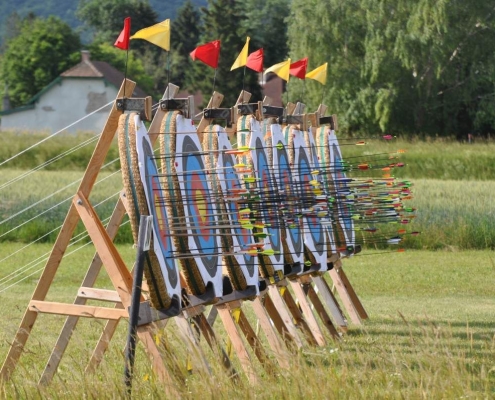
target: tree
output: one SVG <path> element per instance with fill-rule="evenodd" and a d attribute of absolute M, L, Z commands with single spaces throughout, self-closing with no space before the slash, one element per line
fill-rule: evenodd
<path fill-rule="evenodd" d="M 171 60 L 170 65 L 171 69 L 170 74 L 171 81 L 179 86 L 183 86 L 185 82 L 186 71 L 192 67 L 192 61 L 189 55 L 191 51 L 195 48 L 199 41 L 201 30 L 201 16 L 199 12 L 193 5 L 191 1 L 187 0 L 185 4 L 179 9 L 177 17 L 172 23 L 171 46 Z"/>
<path fill-rule="evenodd" d="M 265 68 L 287 59 L 286 58 L 289 52 L 287 30 L 287 22 L 290 12 L 290 0 L 246 0 L 242 5 L 245 16 L 240 22 L 247 33 L 251 37 L 253 50 L 263 46 L 265 59 L 264 60 Z"/>
<path fill-rule="evenodd" d="M 204 43 L 219 39 L 221 43 L 221 50 L 218 68 L 216 72 L 216 83 L 215 90 L 225 95 L 223 103 L 226 107 L 234 104 L 239 95 L 243 85 L 243 67 L 230 72 L 232 65 L 245 43 L 247 33 L 240 23 L 245 17 L 242 8 L 237 0 L 209 0 L 208 8 L 202 8 L 203 18 L 203 34 L 199 42 Z M 191 69 L 187 71 L 186 80 L 187 86 L 192 90 L 201 90 L 207 100 L 213 89 L 213 83 L 214 71 L 197 60 Z M 261 99 L 261 92 L 257 79 L 257 75 L 254 71 L 246 70 L 245 75 L 245 89 L 253 94 L 253 99 Z"/>
<path fill-rule="evenodd" d="M 134 33 L 141 29 L 151 26 L 159 22 L 156 12 L 152 8 L 147 0 L 80 0 L 77 12 L 78 17 L 93 31 L 94 41 L 98 43 L 109 43 L 113 44 L 123 27 L 123 22 L 126 17 L 131 17 L 131 33 Z M 148 47 L 146 42 L 141 40 L 136 40 L 131 42 L 131 48 L 143 54 Z"/>
<path fill-rule="evenodd" d="M 39 18 L 24 20 L 21 25 L 19 35 L 9 41 L 0 66 L 2 79 L 8 86 L 11 103 L 14 108 L 23 104 L 58 76 L 65 70 L 76 64 L 80 58 L 80 43 L 79 36 L 74 33 L 69 26 L 56 17 L 50 17 L 46 19 Z"/>
<path fill-rule="evenodd" d="M 107 62 L 120 71 L 124 72 L 127 64 L 127 77 L 130 79 L 135 81 L 146 93 L 156 95 L 154 91 L 154 80 L 146 72 L 142 60 L 131 51 L 127 57 L 126 52 L 119 49 L 110 44 L 105 43 L 97 44 L 90 45 L 89 49 L 91 53 L 92 59 Z"/>
<path fill-rule="evenodd" d="M 325 92 L 325 101 L 333 111 L 339 113 L 342 124 L 347 130 L 387 131 L 442 134 L 465 133 L 474 129 L 481 132 L 495 129 L 495 108 L 493 63 L 494 59 L 492 48 L 495 44 L 495 11 L 493 4 L 480 0 L 461 2 L 450 0 L 423 0 L 419 2 L 406 2 L 399 0 L 328 1 L 324 3 L 314 0 L 293 0 L 289 37 L 293 57 L 309 56 L 311 67 L 329 61 L 328 83 Z M 322 96 L 322 86 L 307 82 L 308 98 L 315 104 Z"/>

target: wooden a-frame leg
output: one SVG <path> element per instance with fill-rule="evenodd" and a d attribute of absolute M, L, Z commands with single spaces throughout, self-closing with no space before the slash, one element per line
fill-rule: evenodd
<path fill-rule="evenodd" d="M 329 271 L 330 276 L 336 288 L 343 305 L 347 312 L 352 322 L 357 325 L 361 325 L 361 320 L 358 313 L 348 292 L 346 286 L 336 268 L 335 267 Z M 323 282 L 328 288 L 328 290 L 331 290 L 328 286 L 328 284 L 323 278 Z"/>
<path fill-rule="evenodd" d="M 307 283 L 307 295 L 310 300 L 323 323 L 333 338 L 336 339 L 340 338 L 340 337 L 323 305 L 323 304 L 311 284 Z"/>
<path fill-rule="evenodd" d="M 244 334 L 247 341 L 249 343 L 261 364 L 265 369 L 268 373 L 274 373 L 276 369 L 271 361 L 268 357 L 263 347 L 261 342 L 254 331 L 246 317 L 242 309 L 240 309 L 240 312 L 238 324 Z"/>
<path fill-rule="evenodd" d="M 289 338 L 296 346 L 299 349 L 303 347 L 302 341 L 298 334 L 297 330 L 287 309 L 288 305 L 284 301 L 276 285 L 268 285 L 268 296 L 265 300 L 265 304 L 268 312 L 274 321 L 276 326 L 279 319 L 282 321 L 282 326 L 278 327 L 279 331 L 284 331 L 281 334 Z"/>
<path fill-rule="evenodd" d="M 312 276 L 312 279 L 316 286 L 320 295 L 330 311 L 335 322 L 338 328 L 343 332 L 347 332 L 347 321 L 334 295 L 324 280 L 323 276 Z"/>
<path fill-rule="evenodd" d="M 304 318 L 311 333 L 313 337 L 319 346 L 325 346 L 326 342 L 323 334 L 313 312 L 299 280 L 292 281 L 291 279 L 290 283 L 295 295 L 299 302 Z"/>
<path fill-rule="evenodd" d="M 207 373 L 211 373 L 211 370 L 209 366 L 205 356 L 200 346 L 195 333 L 193 331 L 191 325 L 183 315 L 178 315 L 180 316 L 175 317 L 174 320 L 178 327 L 183 341 L 187 344 L 189 352 L 194 356 L 194 360 L 198 361 L 202 371 Z"/>
<path fill-rule="evenodd" d="M 220 344 L 216 336 L 216 335 L 204 314 L 202 313 L 198 315 L 193 317 L 192 319 L 197 327 L 201 332 L 203 336 L 214 353 L 221 357 L 222 364 L 229 374 L 229 376 L 233 377 L 237 375 L 237 373 L 234 368 L 229 357 L 225 350 Z"/>
<path fill-rule="evenodd" d="M 51 380 L 59 365 L 62 357 L 67 347 L 73 332 L 79 320 L 78 316 L 69 316 L 66 320 L 48 361 L 43 372 L 39 382 L 41 384 L 48 384 Z M 106 228 L 109 237 L 113 240 L 117 233 L 122 219 L 125 214 L 125 208 L 121 196 L 119 199 L 112 214 L 109 222 Z M 95 283 L 102 266 L 101 259 L 96 252 L 81 285 L 83 287 L 93 287 Z M 87 302 L 86 298 L 77 296 L 73 304 L 83 305 Z M 116 323 L 118 321 L 110 321 Z"/>
<path fill-rule="evenodd" d="M 254 311 L 259 321 L 261 328 L 265 335 L 270 346 L 276 357 L 277 361 L 281 367 L 285 369 L 289 369 L 289 356 L 283 345 L 277 336 L 271 322 L 266 309 L 264 308 L 260 297 L 256 297 L 251 303 Z"/>
<path fill-rule="evenodd" d="M 344 270 L 341 265 L 337 271 L 349 295 L 355 308 L 359 315 L 363 319 L 368 319 L 368 316 L 361 302 L 346 275 Z"/>
<path fill-rule="evenodd" d="M 130 297 L 132 289 L 132 277 L 115 247 L 93 209 L 83 194 L 80 191 L 73 202 L 76 206 L 82 220 L 100 256 L 114 287 L 121 298 L 122 306 L 127 309 L 130 305 Z M 163 380 L 167 386 L 172 392 L 172 379 L 165 366 L 164 361 L 152 336 L 150 324 L 138 328 L 138 336 L 143 344 L 158 377 Z"/>
<path fill-rule="evenodd" d="M 297 324 L 305 334 L 306 339 L 311 346 L 317 346 L 318 344 L 311 330 L 303 316 L 303 315 L 292 295 L 289 290 L 285 287 L 281 287 L 282 297 L 295 322 L 296 326 Z"/>
<path fill-rule="evenodd" d="M 217 305 L 218 313 L 225 327 L 227 334 L 231 341 L 234 349 L 239 359 L 241 365 L 251 384 L 255 384 L 258 382 L 258 378 L 254 370 L 248 353 L 240 335 L 237 329 L 236 324 L 227 305 Z"/>

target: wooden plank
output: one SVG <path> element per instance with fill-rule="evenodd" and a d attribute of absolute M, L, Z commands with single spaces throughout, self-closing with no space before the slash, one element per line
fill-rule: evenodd
<path fill-rule="evenodd" d="M 39 384 L 48 384 L 51 380 L 59 365 L 62 357 L 68 345 L 71 335 L 77 324 L 79 317 L 73 316 L 69 316 L 66 320 L 48 361 L 42 374 L 40 379 Z M 125 212 L 125 208 L 122 196 L 122 191 L 106 228 L 109 237 L 113 240 L 116 235 Z M 96 252 L 81 285 L 87 287 L 92 287 L 96 281 L 102 265 L 101 259 Z M 74 304 L 78 304 L 82 305 L 86 304 L 86 298 L 76 297 Z"/>
<path fill-rule="evenodd" d="M 266 311 L 262 304 L 260 297 L 256 297 L 251 303 L 256 316 L 257 316 L 260 325 L 266 337 L 271 349 L 274 353 L 277 361 L 282 368 L 286 369 L 290 369 L 289 360 L 289 356 L 275 332 L 274 328 Z"/>
<path fill-rule="evenodd" d="M 214 92 L 208 103 L 207 108 L 216 108 L 220 107 L 224 97 L 223 95 L 217 92 Z M 211 120 L 207 119 L 205 119 L 203 115 L 197 127 L 197 133 L 199 137 L 200 143 L 202 143 L 203 137 L 203 132 L 207 126 L 211 123 Z"/>
<path fill-rule="evenodd" d="M 203 336 L 206 340 L 209 346 L 216 355 L 221 358 L 222 364 L 229 374 L 229 376 L 236 376 L 237 373 L 230 360 L 226 352 L 220 344 L 216 337 L 215 333 L 203 313 L 194 317 L 193 318 L 194 323 L 200 330 Z"/>
<path fill-rule="evenodd" d="M 318 344 L 310 328 L 306 322 L 303 316 L 301 311 L 295 301 L 290 292 L 286 289 L 283 293 L 282 296 L 288 309 L 292 315 L 295 321 L 295 324 L 301 328 L 304 333 L 307 340 L 310 345 L 315 346 Z"/>
<path fill-rule="evenodd" d="M 299 306 L 301 307 L 304 318 L 311 332 L 312 337 L 313 337 L 318 345 L 322 347 L 326 345 L 326 342 L 323 334 L 313 312 L 306 296 L 299 281 L 295 280 L 294 281 L 290 280 L 290 283 L 295 295 L 299 302 Z"/>
<path fill-rule="evenodd" d="M 288 333 L 298 348 L 302 348 L 303 344 L 301 339 L 298 334 L 297 329 L 293 322 L 291 317 L 288 312 L 286 304 L 282 298 L 277 286 L 273 285 L 268 285 L 268 293 L 272 302 L 274 306 L 281 318 L 283 322 L 285 328 L 287 329 Z"/>
<path fill-rule="evenodd" d="M 324 116 L 326 112 L 328 107 L 326 105 L 322 104 L 320 104 L 317 109 L 316 114 L 317 112 L 319 116 Z"/>
<path fill-rule="evenodd" d="M 201 348 L 194 332 L 192 331 L 191 326 L 187 320 L 182 316 L 178 316 L 172 320 L 174 320 L 179 329 L 179 333 L 182 337 L 182 341 L 187 345 L 189 352 L 192 356 L 194 361 L 194 365 L 199 367 L 202 372 L 209 374 L 212 372 L 209 366 L 205 356 Z"/>
<path fill-rule="evenodd" d="M 159 134 L 160 129 L 163 118 L 166 112 L 159 107 L 158 107 L 153 118 L 153 120 L 149 128 L 149 134 L 150 140 L 153 145 L 156 140 Z M 179 91 L 179 87 L 171 83 L 169 83 L 163 95 L 162 99 L 173 99 Z"/>
<path fill-rule="evenodd" d="M 218 309 L 218 313 L 223 323 L 226 330 L 227 334 L 231 341 L 233 347 L 239 359 L 241 365 L 248 378 L 249 382 L 252 384 L 258 383 L 258 378 L 254 370 L 250 359 L 249 354 L 246 349 L 241 337 L 238 331 L 234 320 L 228 307 L 224 305 L 221 305 L 217 307 Z"/>
<path fill-rule="evenodd" d="M 264 349 L 260 340 L 251 326 L 242 309 L 240 309 L 240 312 L 238 324 L 244 334 L 247 341 L 250 345 L 258 359 L 266 371 L 273 374 L 276 370 L 272 362 L 268 357 Z"/>
<path fill-rule="evenodd" d="M 125 308 L 130 307 L 130 298 L 132 290 L 132 277 L 124 262 L 115 247 L 94 210 L 87 200 L 82 192 L 78 192 L 73 201 L 90 237 L 94 244 L 111 280 L 114 287 L 118 293 L 122 303 Z"/>
<path fill-rule="evenodd" d="M 343 305 L 349 316 L 352 322 L 357 325 L 361 325 L 361 320 L 358 313 L 346 288 L 344 283 L 341 278 L 339 273 L 337 272 L 337 268 L 334 268 L 328 272 L 336 288 Z M 328 284 L 323 278 L 323 282 L 327 287 L 330 292 Z"/>
<path fill-rule="evenodd" d="M 29 304 L 29 309 L 35 312 L 64 315 L 69 315 L 81 317 L 96 318 L 112 320 L 117 320 L 124 317 L 128 317 L 128 313 L 127 310 L 119 309 L 115 309 L 104 307 L 81 305 L 70 304 L 33 300 Z"/>
<path fill-rule="evenodd" d="M 113 321 L 109 320 L 105 325 L 104 329 L 97 343 L 85 370 L 85 373 L 94 373 L 98 365 L 100 364 L 112 338 L 118 326 L 118 320 Z M 115 308 L 123 308 L 122 304 L 117 304 Z"/>
<path fill-rule="evenodd" d="M 316 286 L 324 302 L 327 306 L 331 313 L 337 325 L 341 331 L 346 332 L 347 330 L 347 322 L 341 309 L 335 297 L 332 292 L 328 287 L 323 281 L 323 277 L 319 276 L 313 276 L 312 279 Z"/>
<path fill-rule="evenodd" d="M 32 300 L 44 300 L 59 266 L 70 240 L 79 220 L 79 216 L 74 205 L 71 203 L 68 213 L 50 254 L 32 297 Z M 96 180 L 98 174 L 104 161 L 118 125 L 118 120 L 121 113 L 116 107 L 114 103 L 94 151 L 78 189 L 86 196 L 88 196 Z M 35 324 L 38 313 L 31 311 L 28 306 L 24 315 L 0 372 L 0 381 L 8 381 L 22 353 L 24 347 Z M 126 79 L 122 84 L 116 98 L 123 97 L 124 92 L 133 93 L 136 83 Z"/>
<path fill-rule="evenodd" d="M 226 128 L 226 131 L 231 139 L 237 128 L 237 122 L 239 118 L 240 114 L 238 114 L 236 109 L 234 105 L 233 119 L 232 124 L 232 128 L 227 130 Z M 249 92 L 242 90 L 235 104 L 236 105 L 249 103 L 249 101 L 252 95 Z"/>
<path fill-rule="evenodd" d="M 290 102 L 286 104 L 286 114 L 288 115 L 292 115 L 294 112 L 296 108 L 296 105 L 294 103 Z"/>
<path fill-rule="evenodd" d="M 364 308 L 353 287 L 347 277 L 343 268 L 342 267 L 338 267 L 337 271 L 339 275 L 341 280 L 345 286 L 345 287 L 354 306 L 359 315 L 363 319 L 368 319 L 368 315 Z"/>
<path fill-rule="evenodd" d="M 266 296 L 263 298 L 264 302 L 264 308 L 265 308 L 275 327 L 278 331 L 280 335 L 289 348 L 293 346 L 297 347 L 295 341 L 286 327 L 281 317 L 271 299 L 270 296 Z"/>
<path fill-rule="evenodd" d="M 302 115 L 304 112 L 305 108 L 305 104 L 300 102 L 297 102 L 293 111 L 291 114 L 296 115 Z"/>
<path fill-rule="evenodd" d="M 113 290 L 100 289 L 87 287 L 81 287 L 78 291 L 78 297 L 88 299 L 104 301 L 119 303 L 120 302 L 120 298 L 117 292 Z"/>
<path fill-rule="evenodd" d="M 307 286 L 308 290 L 307 295 L 310 300 L 323 323 L 333 338 L 336 339 L 340 338 L 340 337 L 329 316 L 325 309 L 323 304 L 311 284 Z"/>
<path fill-rule="evenodd" d="M 162 383 L 163 381 L 163 387 L 165 391 L 164 398 L 181 398 L 181 395 L 176 388 L 177 386 L 165 366 L 165 362 L 156 345 L 153 335 L 153 329 L 151 325 L 138 326 L 137 334 L 139 339 L 143 344 L 146 352 L 152 364 L 153 371 L 157 376 Z"/>

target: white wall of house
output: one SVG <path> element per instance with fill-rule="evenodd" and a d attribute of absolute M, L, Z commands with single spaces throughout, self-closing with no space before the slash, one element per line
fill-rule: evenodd
<path fill-rule="evenodd" d="M 0 130 L 16 129 L 32 131 L 46 131 L 53 133 L 65 128 L 92 112 L 115 99 L 118 91 L 112 84 L 105 85 L 105 80 L 96 78 L 63 78 L 61 82 L 57 83 L 42 94 L 35 104 L 35 108 L 16 112 L 1 117 Z M 70 133 L 75 133 L 79 131 L 92 131 L 96 133 L 101 131 L 106 121 L 111 105 L 66 129 Z"/>

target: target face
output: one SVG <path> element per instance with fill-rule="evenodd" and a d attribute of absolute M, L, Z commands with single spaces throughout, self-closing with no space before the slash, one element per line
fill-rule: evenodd
<path fill-rule="evenodd" d="M 239 179 L 234 167 L 235 163 L 235 160 L 233 156 L 224 152 L 230 149 L 226 146 L 223 146 L 220 167 L 220 171 L 223 171 L 223 183 L 226 190 L 225 194 L 233 193 L 233 190 L 241 188 L 241 186 Z M 253 243 L 254 239 L 247 229 L 242 229 L 239 224 L 235 224 L 233 230 L 242 249 L 247 248 L 249 244 Z M 255 269 L 255 257 L 248 254 L 243 254 L 244 262 L 250 276 L 253 276 Z M 230 217 L 239 216 L 239 207 L 237 202 L 233 201 L 227 201 L 227 207 Z"/>
<path fill-rule="evenodd" d="M 294 184 L 287 153 L 284 145 L 281 149 L 277 147 L 276 153 L 278 162 L 279 178 L 279 189 L 283 190 L 284 195 L 289 197 L 289 201 L 294 194 Z M 295 227 L 288 228 L 289 236 L 295 251 L 296 255 L 301 253 L 303 250 L 303 243 L 300 226 L 297 222 Z M 276 144 L 283 144 L 281 141 Z M 295 215 L 293 219 L 297 219 Z"/>
<path fill-rule="evenodd" d="M 196 145 L 190 137 L 186 136 L 183 141 L 182 156 L 180 161 L 182 165 L 184 189 L 184 194 L 183 198 L 188 216 L 187 220 L 187 224 L 193 235 L 193 239 L 199 252 L 206 257 L 201 257 L 201 261 L 212 278 L 216 275 L 218 264 L 218 250 L 216 236 L 216 221 L 210 192 L 205 171 L 204 162 Z"/>
<path fill-rule="evenodd" d="M 178 280 L 176 266 L 173 259 L 173 249 L 169 229 L 169 224 L 165 207 L 164 200 L 165 196 L 160 182 L 158 178 L 158 173 L 155 162 L 152 157 L 153 154 L 147 141 L 143 140 L 143 148 L 146 160 L 145 167 L 145 173 L 148 181 L 147 184 L 148 198 L 152 199 L 152 204 L 151 211 L 155 228 L 157 234 L 155 238 L 158 242 L 160 248 L 162 252 L 168 275 L 168 281 L 172 287 L 177 286 Z"/>
<path fill-rule="evenodd" d="M 306 149 L 300 146 L 299 153 L 298 168 L 301 181 L 301 193 L 303 201 L 303 207 L 304 205 L 304 199 L 313 199 L 314 196 L 311 190 L 310 180 L 312 179 L 310 165 Z M 319 254 L 323 253 L 325 241 L 323 229 L 319 219 L 315 216 L 309 216 L 305 218 L 311 237 L 314 242 L 315 249 Z"/>
<path fill-rule="evenodd" d="M 263 197 L 264 204 L 261 211 L 264 221 L 268 221 L 273 226 L 277 226 L 278 224 L 277 210 L 273 196 L 274 182 L 264 149 L 263 144 L 260 138 L 256 138 L 255 146 L 256 150 L 256 168 L 258 173 L 260 193 Z M 266 227 L 271 248 L 276 252 L 277 263 L 281 258 L 281 244 L 280 231 L 278 228 Z"/>

